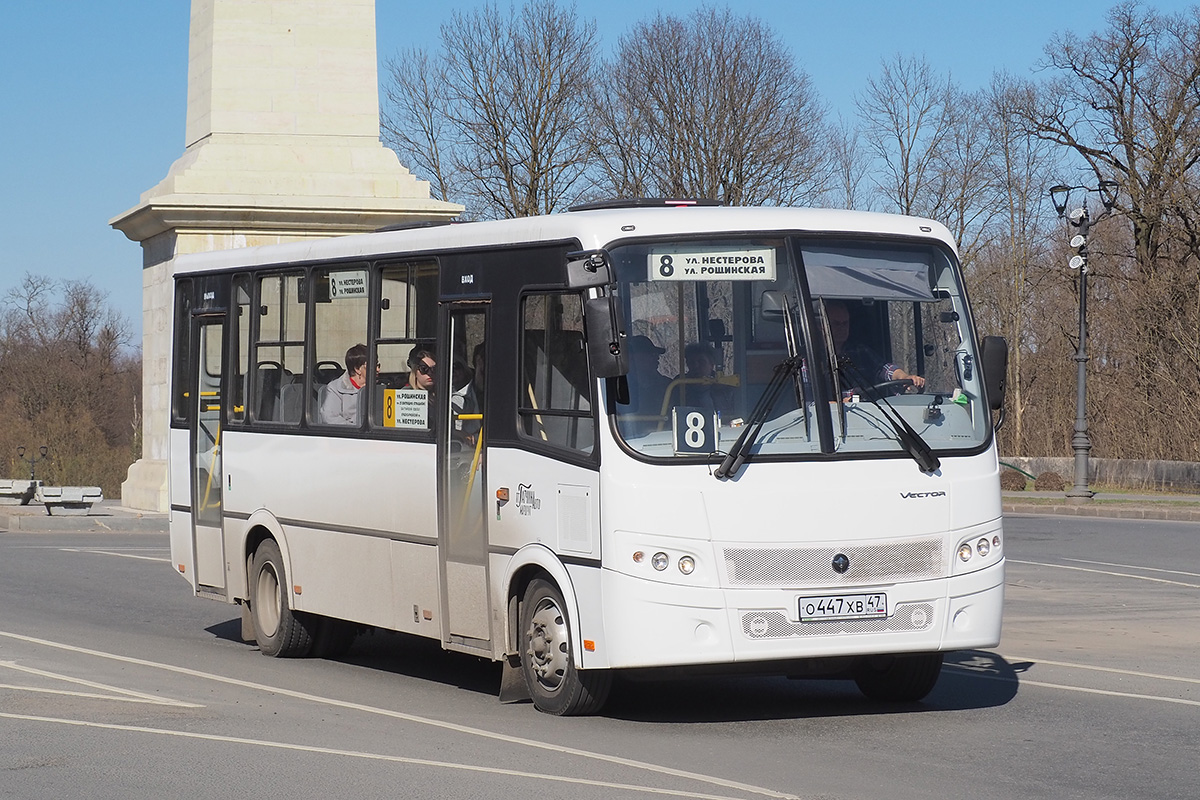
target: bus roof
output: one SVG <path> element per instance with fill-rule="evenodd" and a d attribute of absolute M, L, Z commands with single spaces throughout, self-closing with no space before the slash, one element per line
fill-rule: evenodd
<path fill-rule="evenodd" d="M 953 248 L 954 242 L 946 226 L 929 219 L 871 212 L 807 208 L 694 206 L 650 208 L 642 207 L 609 208 L 512 219 L 419 227 L 184 255 L 175 262 L 175 274 L 321 261 L 376 257 L 397 254 L 431 254 L 447 250 L 577 240 L 584 249 L 597 249 L 621 239 L 698 234 L 738 234 L 757 231 L 865 234 L 869 233 L 935 239 Z"/>

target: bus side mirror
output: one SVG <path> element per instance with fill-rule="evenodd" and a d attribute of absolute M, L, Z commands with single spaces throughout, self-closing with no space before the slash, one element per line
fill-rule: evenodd
<path fill-rule="evenodd" d="M 575 251 L 567 254 L 566 277 L 567 287 L 572 290 L 578 290 L 608 286 L 612 281 L 610 262 L 608 252 L 602 249 L 589 251 Z"/>
<path fill-rule="evenodd" d="M 1008 347 L 1005 338 L 997 336 L 989 336 L 983 338 L 982 349 L 982 370 L 986 394 L 990 408 L 994 411 L 1000 410 L 1004 407 L 1007 375 Z"/>
<path fill-rule="evenodd" d="M 607 297 L 592 298 L 585 300 L 584 307 L 588 356 L 594 376 L 601 378 L 611 378 L 628 374 L 629 364 L 622 315 L 611 292 Z"/>

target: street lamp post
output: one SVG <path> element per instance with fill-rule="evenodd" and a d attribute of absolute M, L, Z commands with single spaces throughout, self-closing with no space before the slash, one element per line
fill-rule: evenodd
<path fill-rule="evenodd" d="M 1070 268 L 1079 271 L 1078 341 L 1075 357 L 1077 368 L 1076 414 L 1072 442 L 1074 456 L 1074 485 L 1066 493 L 1067 497 L 1079 500 L 1089 500 L 1095 495 L 1088 487 L 1088 462 L 1091 446 L 1088 430 L 1086 409 L 1087 317 L 1087 294 L 1088 260 L 1087 241 L 1091 225 L 1109 214 L 1115 204 L 1118 186 L 1115 181 L 1100 181 L 1096 188 L 1060 185 L 1051 188 L 1050 192 L 1056 212 L 1078 231 L 1070 240 L 1070 246 L 1077 252 L 1069 261 Z M 1090 219 L 1086 195 L 1096 191 L 1100 196 L 1104 210 L 1094 220 Z M 1076 189 L 1084 190 L 1085 195 L 1081 206 L 1067 213 L 1070 192 Z"/>
<path fill-rule="evenodd" d="M 37 454 L 32 454 L 28 459 L 25 455 L 26 448 L 22 446 L 17 447 L 18 457 L 30 464 L 30 481 L 36 480 L 35 468 L 38 461 L 45 459 L 49 448 L 45 445 L 41 445 Z"/>

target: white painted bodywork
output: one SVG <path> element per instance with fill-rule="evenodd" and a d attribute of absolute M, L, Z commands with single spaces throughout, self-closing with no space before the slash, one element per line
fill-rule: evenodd
<path fill-rule="evenodd" d="M 472 638 L 489 640 L 493 657 L 502 658 L 513 638 L 508 611 L 513 578 L 525 567 L 536 564 L 555 581 L 564 594 L 578 666 L 588 669 L 768 661 L 823 656 L 991 647 L 999 642 L 1004 576 L 1003 546 L 965 568 L 954 555 L 961 542 L 1003 536 L 995 445 L 976 455 L 945 456 L 938 471 L 927 475 L 902 453 L 874 459 L 748 463 L 733 480 L 716 480 L 705 465 L 647 463 L 619 445 L 603 411 L 599 411 L 600 469 L 569 465 L 545 455 L 517 449 L 488 449 L 485 508 L 488 548 L 487 567 L 471 571 L 487 584 L 462 613 L 484 619 Z M 447 641 L 438 536 L 436 448 L 434 444 L 234 431 L 224 437 L 226 600 L 246 598 L 246 539 L 258 527 L 280 541 L 292 608 Z M 921 236 L 953 246 L 946 228 L 929 220 L 850 212 L 704 208 L 606 211 L 306 242 L 180 258 L 177 273 L 475 246 L 574 239 L 589 249 L 634 236 L 682 234 L 699 230 L 840 231 Z M 832 551 L 938 538 L 945 572 L 935 577 L 854 586 L 854 591 L 885 591 L 891 607 L 929 607 L 927 623 L 914 630 L 754 636 L 745 631 L 758 617 L 796 624 L 798 597 L 843 591 L 831 569 L 828 582 L 799 586 L 733 585 L 724 553 L 729 548 L 825 548 Z M 188 508 L 188 432 L 171 429 L 171 504 Z M 191 522 L 187 511 L 171 511 L 172 559 L 195 586 Z M 655 572 L 648 556 L 661 550 L 671 558 L 667 571 Z M 696 571 L 686 577 L 675 567 L 683 554 L 695 558 Z M 497 505 L 499 489 L 508 489 L 510 501 Z"/>

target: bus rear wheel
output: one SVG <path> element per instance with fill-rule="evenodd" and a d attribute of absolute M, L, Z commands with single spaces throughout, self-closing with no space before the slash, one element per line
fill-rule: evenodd
<path fill-rule="evenodd" d="M 540 578 L 532 581 L 527 587 L 521 609 L 520 638 L 522 671 L 527 689 L 536 707 L 542 712 L 562 716 L 590 714 L 599 711 L 607 699 L 611 685 L 611 673 L 607 670 L 576 670 L 570 640 L 570 624 L 562 594 L 553 583 Z"/>
<path fill-rule="evenodd" d="M 304 657 L 312 647 L 312 623 L 301 615 L 293 614 L 288 605 L 286 572 L 279 547 L 274 540 L 266 539 L 258 547 L 253 558 L 250 577 L 251 610 L 260 651 L 265 655 L 275 657 Z"/>
<path fill-rule="evenodd" d="M 939 677 L 943 661 L 943 654 L 939 652 L 875 657 L 866 658 L 855 670 L 854 679 L 861 692 L 871 700 L 886 702 L 916 702 L 927 696 L 933 689 Z"/>

